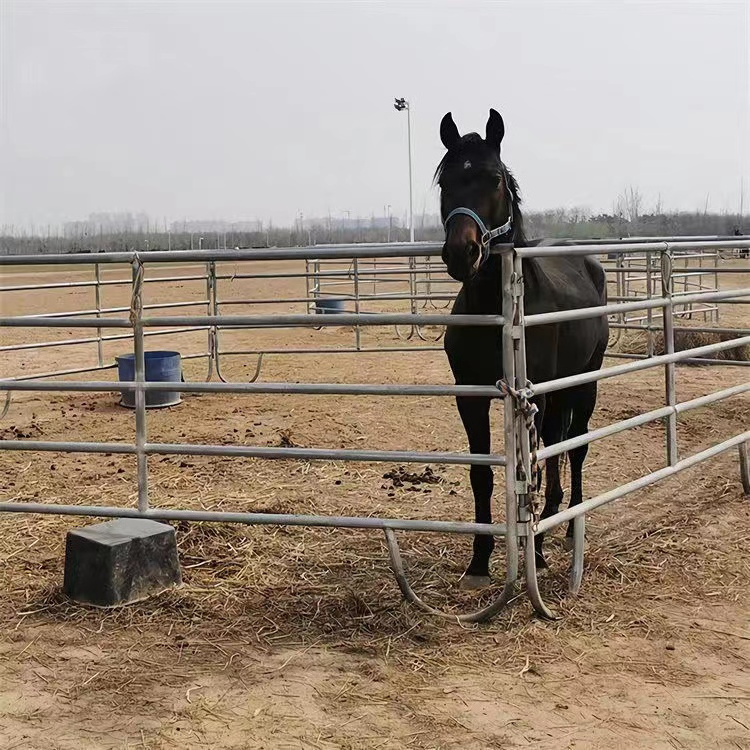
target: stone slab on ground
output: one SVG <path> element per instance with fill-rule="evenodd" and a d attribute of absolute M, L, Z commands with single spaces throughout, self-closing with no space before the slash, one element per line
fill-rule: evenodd
<path fill-rule="evenodd" d="M 181 579 L 174 527 L 148 519 L 134 519 L 124 518 L 92 525 L 68 531 L 66 542 L 64 591 L 71 598 L 79 602 L 102 606 L 118 606 L 141 600 L 181 583 Z"/>

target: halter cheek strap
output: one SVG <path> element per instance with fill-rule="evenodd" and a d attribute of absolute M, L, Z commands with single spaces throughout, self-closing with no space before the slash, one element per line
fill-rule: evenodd
<path fill-rule="evenodd" d="M 489 254 L 489 250 L 493 242 L 507 234 L 512 230 L 513 212 L 513 194 L 508 185 L 506 177 L 506 190 L 510 198 L 509 209 L 509 215 L 507 221 L 500 226 L 489 230 L 479 215 L 471 209 L 466 207 L 457 207 L 450 212 L 443 223 L 446 232 L 450 221 L 455 215 L 464 215 L 468 216 L 474 220 L 481 232 L 480 243 L 480 265 L 485 262 Z"/>

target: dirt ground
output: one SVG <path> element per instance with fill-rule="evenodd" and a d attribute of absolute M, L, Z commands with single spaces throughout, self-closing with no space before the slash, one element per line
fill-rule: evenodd
<path fill-rule="evenodd" d="M 95 519 L 4 514 L 0 518 L 0 748 L 468 748 L 750 748 L 750 547 L 750 502 L 742 496 L 736 452 L 731 452 L 590 515 L 585 579 L 578 598 L 566 595 L 569 560 L 556 533 L 549 538 L 550 573 L 542 581 L 543 595 L 561 619 L 540 622 L 523 596 L 490 624 L 467 628 L 426 616 L 400 600 L 381 534 L 345 530 L 176 524 L 184 582 L 180 588 L 126 608 L 104 610 L 76 605 L 61 593 L 66 531 Z M 150 503 L 163 507 L 472 520 L 473 506 L 466 468 L 412 466 L 406 479 L 395 465 L 157 456 L 150 459 Z M 466 450 L 466 439 L 449 398 L 187 395 L 178 407 L 148 412 L 149 441 L 377 449 Z M 134 506 L 136 497 L 135 461 L 129 456 L 1 451 L 0 484 L 3 500 Z M 20 393 L 0 426 L 2 439 L 131 441 L 134 434 L 133 413 L 117 405 L 118 394 Z M 450 372 L 442 351 L 266 356 L 260 378 L 267 381 L 450 383 Z M 456 586 L 472 547 L 467 537 L 400 533 L 408 574 L 418 592 L 434 605 L 459 613 L 486 601 L 502 587 L 502 545 L 496 551 L 493 591 L 469 595 Z M 664 465 L 664 426 L 656 423 L 593 444 L 585 469 L 585 495 L 592 496 Z M 747 428 L 750 398 L 743 396 L 679 417 L 679 452 L 684 457 Z M 602 383 L 594 428 L 662 405 L 663 373 L 650 371 Z M 221 335 L 222 350 L 353 347 L 352 329 L 242 330 Z M 0 354 L 0 377 L 96 364 L 96 343 Z M 92 288 L 2 293 L 3 316 L 93 308 Z M 680 401 L 747 381 L 747 367 L 678 367 L 677 386 Z M 221 299 L 305 297 L 302 279 L 221 281 Z M 0 331 L 0 345 L 90 337 L 89 330 L 7 328 Z M 206 300 L 202 281 L 147 285 L 147 303 Z M 92 279 L 91 269 L 62 274 L 43 268 L 4 273 L 2 285 Z M 206 332 L 152 338 L 148 348 L 178 348 L 184 355 L 206 352 Z M 223 372 L 231 380 L 247 379 L 255 370 L 254 355 L 224 357 Z M 362 345 L 392 347 L 402 343 L 391 328 L 362 330 Z M 304 303 L 225 307 L 227 313 L 304 312 Z M 106 286 L 103 305 L 128 307 L 127 286 Z M 748 325 L 744 306 L 722 309 L 722 325 Z M 185 361 L 187 380 L 206 378 L 205 359 Z M 104 343 L 105 361 L 131 348 L 127 340 Z M 502 405 L 494 409 L 495 448 L 502 447 Z M 200 273 L 200 268 L 158 269 L 147 277 Z M 267 274 L 300 269 L 295 264 L 261 264 Z M 747 276 L 732 275 L 724 285 L 750 286 Z M 198 306 L 150 313 L 201 314 Z M 116 379 L 116 371 L 107 370 L 81 378 Z M 127 278 L 127 268 L 112 269 L 103 278 Z"/>

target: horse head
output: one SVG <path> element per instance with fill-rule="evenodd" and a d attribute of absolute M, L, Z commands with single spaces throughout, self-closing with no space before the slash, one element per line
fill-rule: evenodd
<path fill-rule="evenodd" d="M 518 203 L 515 182 L 501 160 L 500 149 L 505 130 L 502 116 L 491 108 L 484 139 L 475 132 L 461 136 L 449 112 L 443 117 L 440 127 L 441 140 L 447 151 L 436 170 L 435 179 L 440 189 L 441 216 L 446 234 L 442 257 L 451 276 L 461 282 L 471 279 L 488 258 L 490 246 L 496 242 L 510 241 L 514 228 L 514 208 Z"/>

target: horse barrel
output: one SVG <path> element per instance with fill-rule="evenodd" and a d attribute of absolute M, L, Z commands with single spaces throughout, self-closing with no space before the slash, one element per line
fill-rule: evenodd
<path fill-rule="evenodd" d="M 321 314 L 337 314 L 346 312 L 345 307 L 345 299 L 341 298 L 320 298 L 322 299 L 317 299 L 315 303 L 316 313 Z"/>
<path fill-rule="evenodd" d="M 145 381 L 150 382 L 182 382 L 180 353 L 173 351 L 148 351 L 144 353 L 145 363 Z M 147 390 L 145 396 L 146 408 L 156 408 L 177 405 L 181 400 L 181 393 L 177 391 L 155 391 Z M 118 368 L 119 382 L 133 382 L 135 378 L 135 354 L 127 354 L 116 357 Z M 130 408 L 135 408 L 135 391 L 131 389 L 122 389 L 121 405 Z"/>

